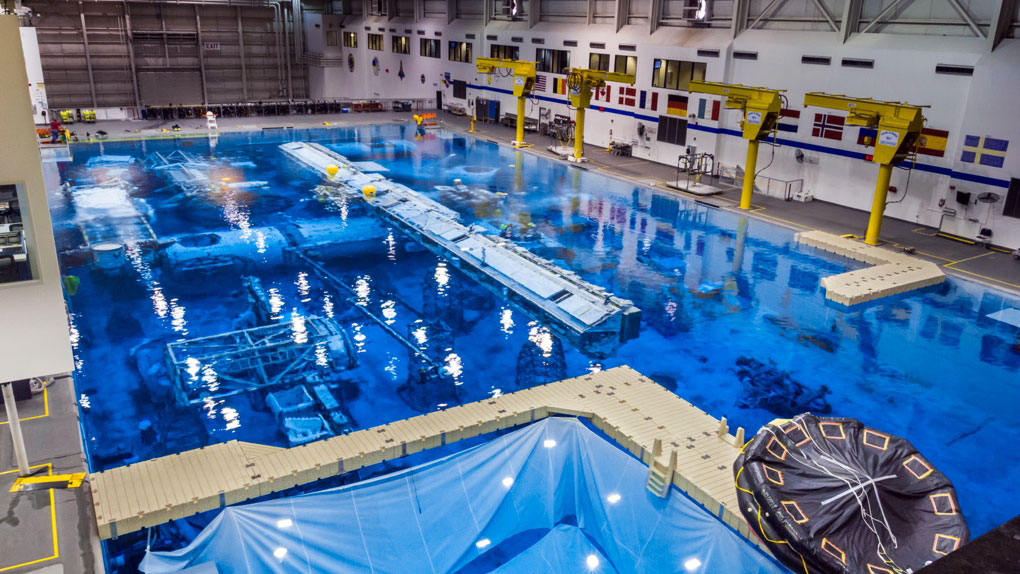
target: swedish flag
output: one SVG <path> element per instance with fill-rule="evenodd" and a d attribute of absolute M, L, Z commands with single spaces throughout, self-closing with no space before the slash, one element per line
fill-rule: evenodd
<path fill-rule="evenodd" d="M 980 136 L 966 135 L 961 160 L 962 162 L 975 163 L 982 165 L 999 168 L 1003 167 L 1008 145 L 1008 140 L 994 138 L 985 136 L 979 137 Z"/>

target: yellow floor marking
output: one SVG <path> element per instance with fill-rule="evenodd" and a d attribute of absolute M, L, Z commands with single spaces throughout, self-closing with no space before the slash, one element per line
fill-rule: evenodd
<path fill-rule="evenodd" d="M 43 391 L 44 407 L 44 413 L 40 415 L 36 415 L 27 417 L 19 417 L 19 421 L 23 422 L 33 420 L 44 418 L 49 416 L 48 389 L 44 387 Z M 0 426 L 9 424 L 9 421 L 0 421 Z"/>
<path fill-rule="evenodd" d="M 989 251 L 985 253 L 970 257 L 959 260 L 952 261 L 944 266 L 948 267 L 964 262 L 969 261 L 990 255 L 993 253 Z"/>
<path fill-rule="evenodd" d="M 954 267 L 949 270 L 958 273 L 963 273 L 977 277 L 989 281 L 1009 286 L 1015 289 L 1020 289 L 1020 284 L 1013 283 L 1003 280 L 997 279 L 973 272 Z"/>
<path fill-rule="evenodd" d="M 59 549 L 57 519 L 55 508 L 55 496 L 53 490 L 49 490 L 49 499 L 51 514 L 51 525 L 53 544 L 53 554 L 47 557 L 20 563 L 8 566 L 0 566 L 0 572 L 7 571 L 59 558 Z M 52 463 L 45 463 L 37 465 L 31 466 L 29 470 L 39 468 L 46 467 L 48 474 L 52 476 L 53 468 Z M 9 474 L 18 472 L 17 469 L 0 472 L 0 475 Z"/>

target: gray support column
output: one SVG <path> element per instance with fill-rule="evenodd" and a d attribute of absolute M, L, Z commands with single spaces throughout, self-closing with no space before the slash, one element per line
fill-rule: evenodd
<path fill-rule="evenodd" d="M 194 7 L 196 31 L 196 40 L 197 44 L 200 70 L 200 78 L 202 90 L 203 105 L 208 105 L 208 99 L 206 73 L 204 58 L 204 44 L 201 32 L 201 24 L 199 10 L 199 5 L 195 3 Z"/>
<path fill-rule="evenodd" d="M 163 37 L 164 57 L 164 66 L 169 67 L 170 63 L 167 29 L 166 30 L 165 9 L 165 4 L 159 8 L 161 27 Z"/>
<path fill-rule="evenodd" d="M 649 34 L 654 34 L 658 27 L 662 14 L 662 7 L 661 0 L 650 0 L 649 27 Z"/>
<path fill-rule="evenodd" d="M 287 96 L 288 100 L 293 99 L 293 89 L 290 58 L 289 33 L 287 10 L 284 10 L 283 5 L 280 5 L 281 10 L 284 38 L 283 47 L 284 51 L 283 56 L 286 62 Z"/>
<path fill-rule="evenodd" d="M 457 11 L 457 0 L 447 0 L 447 6 L 446 10 L 447 12 L 447 23 L 449 24 L 453 22 L 456 17 Z"/>
<path fill-rule="evenodd" d="M 861 11 L 863 0 L 844 0 L 843 13 L 842 19 L 840 23 L 840 35 L 842 43 L 846 43 L 851 35 L 857 32 L 859 25 Z"/>
<path fill-rule="evenodd" d="M 1005 38 L 1009 31 L 1012 24 L 1013 16 L 1016 12 L 1017 0 L 1000 0 L 997 13 L 993 17 L 991 21 L 987 38 L 989 51 L 994 51 L 1001 41 Z"/>
<path fill-rule="evenodd" d="M 733 5 L 731 19 L 731 28 L 732 38 L 735 38 L 746 29 L 747 25 L 748 13 L 749 4 L 750 0 L 733 0 Z M 845 0 L 849 2 L 853 0 Z"/>
<path fill-rule="evenodd" d="M 246 57 L 244 40 L 243 35 L 242 14 L 240 6 L 237 6 L 236 11 L 240 60 L 241 70 L 242 96 L 246 102 L 249 99 L 248 92 L 246 66 Z"/>
<path fill-rule="evenodd" d="M 97 98 L 93 71 L 90 54 L 90 50 L 88 40 L 88 35 L 83 6 L 83 2 L 78 2 L 83 45 L 91 95 L 91 100 L 93 109 L 97 107 Z"/>
<path fill-rule="evenodd" d="M 616 0 L 616 8 L 614 22 L 615 29 L 618 33 L 623 26 L 627 24 L 630 10 L 630 0 Z"/>
<path fill-rule="evenodd" d="M 18 467 L 18 472 L 19 476 L 27 476 L 29 473 L 29 467 L 27 455 L 23 437 L 20 425 L 20 421 L 14 396 L 11 383 L 2 383 L 0 387 L 2 387 L 2 394 L 4 401 L 16 459 Z"/>
<path fill-rule="evenodd" d="M 303 15 L 303 10 L 301 0 L 292 0 L 291 4 L 294 24 L 294 37 L 295 63 L 300 63 L 304 55 Z"/>
<path fill-rule="evenodd" d="M 529 28 L 532 28 L 540 22 L 541 16 L 541 0 L 530 0 L 529 5 L 528 17 L 529 21 Z"/>
<path fill-rule="evenodd" d="M 140 113 L 140 95 L 137 78 L 137 72 L 135 56 L 133 44 L 133 35 L 130 15 L 129 4 L 126 0 L 123 4 L 123 13 L 125 24 L 125 28 L 127 36 L 127 44 L 132 84 L 136 113 Z"/>
<path fill-rule="evenodd" d="M 596 4 L 596 0 L 588 0 L 587 13 L 587 25 L 592 25 L 594 21 L 595 12 Z"/>
<path fill-rule="evenodd" d="M 397 16 L 398 9 L 398 5 L 397 0 L 387 0 L 387 12 L 386 17 L 387 21 L 391 21 L 393 19 Z"/>
<path fill-rule="evenodd" d="M 494 10 L 494 4 L 493 0 L 482 0 L 482 6 L 483 12 L 482 17 L 483 27 L 488 26 L 491 21 Z"/>

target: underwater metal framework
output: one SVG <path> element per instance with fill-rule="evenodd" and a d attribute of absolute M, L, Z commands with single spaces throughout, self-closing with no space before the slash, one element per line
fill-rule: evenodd
<path fill-rule="evenodd" d="M 756 545 L 765 548 L 750 532 L 739 511 L 732 470 L 743 440 L 728 433 L 725 420 L 720 421 L 627 366 L 560 381 L 286 449 L 232 441 L 91 474 L 89 480 L 100 538 L 107 539 L 192 515 L 219 508 L 464 439 L 525 424 L 554 415 L 582 416 L 643 462 L 659 470 L 667 468 L 666 479 Z"/>
<path fill-rule="evenodd" d="M 365 174 L 343 156 L 315 143 L 294 142 L 281 145 L 279 149 L 297 162 L 322 174 L 329 183 L 316 189 L 321 198 L 347 200 L 364 198 L 368 206 L 382 219 L 406 233 L 500 296 L 509 298 L 546 322 L 584 353 L 596 356 L 607 356 L 622 342 L 638 337 L 641 312 L 632 302 L 621 298 L 500 237 L 486 234 L 475 228 L 461 223 L 456 212 L 405 186 L 391 181 L 378 174 Z M 330 175 L 329 166 L 337 167 L 336 175 Z M 366 185 L 371 187 L 371 193 L 362 193 Z"/>

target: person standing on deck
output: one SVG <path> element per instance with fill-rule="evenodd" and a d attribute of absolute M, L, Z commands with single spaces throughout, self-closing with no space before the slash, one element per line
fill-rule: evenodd
<path fill-rule="evenodd" d="M 58 143 L 58 141 L 61 131 L 62 127 L 60 122 L 54 116 L 50 123 L 51 139 L 50 143 L 54 144 Z"/>

